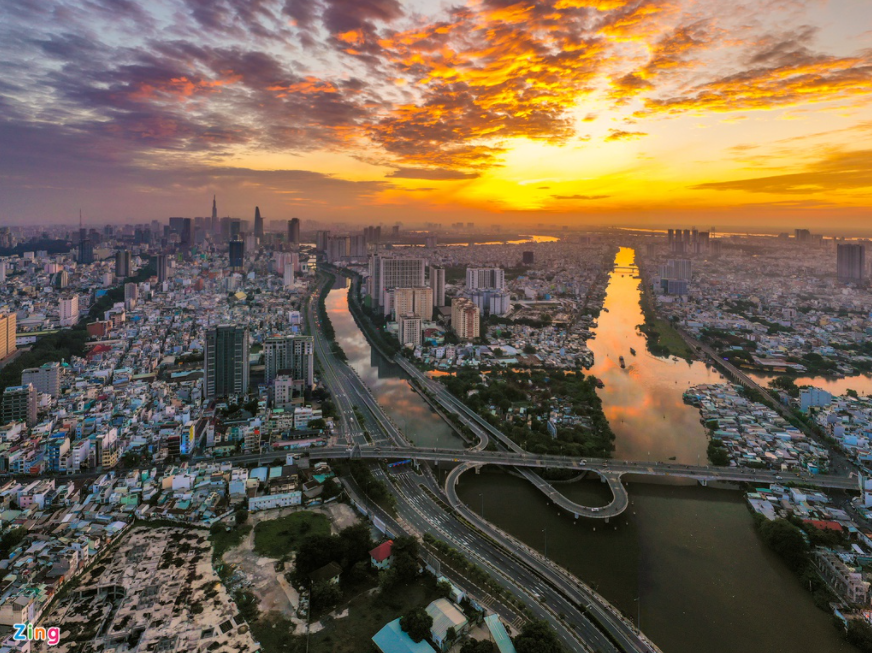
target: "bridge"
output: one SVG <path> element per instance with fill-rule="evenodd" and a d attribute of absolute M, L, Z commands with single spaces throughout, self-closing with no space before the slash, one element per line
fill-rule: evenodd
<path fill-rule="evenodd" d="M 656 462 L 620 461 L 608 459 L 581 459 L 555 455 L 540 455 L 522 452 L 441 449 L 404 446 L 365 446 L 356 445 L 349 447 L 329 447 L 310 449 L 310 458 L 318 459 L 412 460 L 416 462 L 427 462 L 465 465 L 465 470 L 488 465 L 516 467 L 530 472 L 528 478 L 554 503 L 576 517 L 585 517 L 606 519 L 620 515 L 628 507 L 628 493 L 621 480 L 626 474 L 652 477 L 688 479 L 704 484 L 715 482 L 750 483 L 759 484 L 793 483 L 821 489 L 860 490 L 859 479 L 842 476 L 823 475 L 810 477 L 793 472 L 781 472 L 740 467 L 715 467 Z M 604 507 L 585 507 L 571 502 L 532 471 L 544 469 L 567 469 L 582 473 L 587 472 L 596 474 L 608 483 L 613 495 L 612 501 Z M 459 474 L 452 481 L 456 484 Z"/>

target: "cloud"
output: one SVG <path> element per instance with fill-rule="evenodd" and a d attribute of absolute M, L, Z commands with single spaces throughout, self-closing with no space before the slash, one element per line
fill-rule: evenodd
<path fill-rule="evenodd" d="M 603 139 L 608 142 L 637 139 L 649 135 L 644 132 L 620 130 L 621 129 L 610 129 L 608 135 Z"/>
<path fill-rule="evenodd" d="M 583 200 L 587 201 L 605 199 L 611 196 L 607 195 L 587 195 L 576 194 L 572 195 L 552 195 L 551 198 L 558 200 Z"/>
<path fill-rule="evenodd" d="M 386 175 L 386 177 L 391 178 L 419 179 L 426 180 L 453 180 L 472 179 L 480 176 L 478 173 L 447 169 L 435 169 L 413 168 L 402 167 L 397 169 Z"/>
<path fill-rule="evenodd" d="M 834 153 L 808 166 L 802 172 L 726 181 L 705 183 L 690 187 L 696 190 L 735 190 L 756 193 L 791 194 L 802 195 L 865 188 L 872 188 L 872 150 L 860 150 Z"/>

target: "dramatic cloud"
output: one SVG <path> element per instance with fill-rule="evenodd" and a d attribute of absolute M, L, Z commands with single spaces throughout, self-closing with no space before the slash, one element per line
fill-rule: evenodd
<path fill-rule="evenodd" d="M 478 173 L 470 173 L 457 170 L 437 169 L 399 168 L 385 176 L 392 178 L 418 179 L 427 180 L 448 180 L 471 179 L 478 177 Z"/>
<path fill-rule="evenodd" d="M 801 172 L 754 178 L 700 184 L 692 187 L 697 190 L 736 190 L 757 193 L 790 194 L 808 194 L 865 188 L 872 188 L 872 150 L 835 153 L 814 163 Z"/>
<path fill-rule="evenodd" d="M 635 131 L 629 131 L 617 129 L 610 129 L 608 134 L 604 140 L 608 142 L 617 141 L 634 140 L 648 135 L 647 133 Z"/>
<path fill-rule="evenodd" d="M 584 178 L 610 174 L 638 185 L 648 183 L 644 169 L 697 170 L 690 162 L 727 156 L 735 165 L 731 173 L 680 179 L 673 187 L 706 191 L 729 189 L 791 194 L 865 189 L 865 170 L 850 168 L 852 155 L 862 161 L 868 144 L 851 142 L 851 124 L 841 123 L 829 151 L 842 150 L 805 169 L 797 163 L 761 163 L 797 131 L 756 128 L 761 116 L 809 120 L 809 135 L 830 129 L 820 110 L 842 117 L 856 111 L 856 123 L 872 120 L 872 35 L 861 28 L 872 18 L 871 9 L 832 0 L 828 9 L 803 0 L 586 0 L 474 0 L 464 3 L 407 3 L 397 0 L 135 0 L 0 0 L 4 20 L 0 24 L 0 134 L 2 141 L 0 223 L 17 218 L 22 196 L 38 205 L 37 190 L 103 187 L 150 193 L 162 182 L 179 190 L 230 182 L 226 173 L 206 174 L 211 169 L 227 171 L 289 203 L 302 196 L 329 206 L 332 191 L 342 207 L 349 198 L 402 206 L 409 180 L 455 182 L 450 198 L 490 210 L 514 205 L 552 210 L 555 201 L 625 199 L 627 194 L 597 181 L 610 195 L 546 195 L 515 180 L 546 179 L 560 185 L 583 176 L 563 173 L 585 165 Z M 244 172 L 273 166 L 301 172 L 315 168 L 311 195 L 291 173 Z M 715 122 L 721 136 L 689 144 L 688 133 Z M 750 136 L 737 137 L 734 115 L 704 122 L 706 117 L 740 111 Z M 356 179 L 370 175 L 370 186 L 339 186 L 343 176 Z M 648 135 L 645 160 L 632 142 Z M 556 169 L 540 174 L 529 167 L 536 162 Z M 769 132 L 785 131 L 765 144 Z M 591 161 L 611 166 L 599 171 Z"/>

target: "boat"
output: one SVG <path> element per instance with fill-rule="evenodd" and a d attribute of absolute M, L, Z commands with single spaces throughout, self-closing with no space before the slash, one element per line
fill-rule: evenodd
<path fill-rule="evenodd" d="M 599 388 L 604 388 L 604 383 L 601 379 L 597 378 L 595 382 L 596 387 Z"/>
<path fill-rule="evenodd" d="M 672 456 L 670 457 L 669 458 L 670 461 L 674 461 L 678 458 L 676 456 Z"/>
<path fill-rule="evenodd" d="M 635 349 L 631 348 L 629 350 L 631 354 L 631 355 L 636 356 L 636 352 Z"/>
<path fill-rule="evenodd" d="M 624 358 L 625 357 L 621 356 L 619 357 L 619 361 L 621 368 L 625 368 L 626 367 Z"/>

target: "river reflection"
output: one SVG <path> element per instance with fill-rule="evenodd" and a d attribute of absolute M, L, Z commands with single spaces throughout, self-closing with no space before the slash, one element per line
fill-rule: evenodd
<path fill-rule="evenodd" d="M 659 358 L 647 353 L 645 337 L 635 328 L 645 321 L 639 303 L 640 294 L 633 248 L 621 248 L 616 257 L 616 268 L 611 274 L 603 311 L 599 316 L 596 337 L 588 343 L 596 358 L 591 373 L 603 380 L 605 387 L 599 390 L 605 413 L 616 436 L 614 457 L 618 459 L 664 461 L 674 458 L 679 462 L 687 464 L 705 464 L 707 442 L 697 409 L 682 402 L 682 392 L 693 384 L 722 382 L 723 378 L 703 363 Z M 619 361 L 622 355 L 627 369 L 621 369 Z M 637 351 L 634 357 L 630 349 Z"/>
<path fill-rule="evenodd" d="M 872 395 L 872 376 L 860 375 L 852 377 L 840 378 L 816 377 L 802 377 L 794 378 L 794 382 L 799 386 L 810 385 L 827 391 L 835 396 L 846 394 L 847 390 L 855 390 L 861 395 Z M 749 373 L 749 376 L 764 387 L 768 387 L 770 381 L 780 375 L 772 374 Z"/>
<path fill-rule="evenodd" d="M 347 279 L 337 276 L 338 282 L 326 297 L 325 304 L 339 344 L 348 358 L 348 362 L 372 391 L 377 400 L 414 445 L 426 447 L 463 448 L 464 443 L 443 420 L 438 417 L 420 396 L 413 392 L 400 367 L 387 360 L 370 346 L 348 310 Z"/>
<path fill-rule="evenodd" d="M 470 507 L 532 547 L 544 552 L 546 537 L 549 556 L 594 587 L 635 622 L 640 616 L 643 630 L 666 653 L 847 653 L 856 650 L 840 639 L 827 614 L 814 608 L 813 602 L 784 564 L 763 546 L 753 530 L 750 515 L 737 492 L 707 488 L 632 484 L 630 488 L 631 506 L 625 514 L 610 524 L 583 520 L 576 523 L 547 504 L 547 499 L 524 480 L 499 472 L 464 475 L 458 488 L 461 498 Z M 586 482 L 559 486 L 571 499 L 594 506 L 607 500 L 602 483 Z"/>

